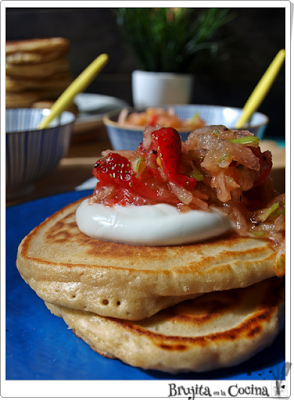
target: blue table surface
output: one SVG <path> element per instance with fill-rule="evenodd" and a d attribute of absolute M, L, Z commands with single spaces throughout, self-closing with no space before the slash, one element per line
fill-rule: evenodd
<path fill-rule="evenodd" d="M 63 320 L 51 314 L 44 303 L 26 283 L 21 278 L 15 264 L 18 245 L 24 236 L 47 217 L 64 206 L 82 197 L 89 195 L 91 191 L 69 192 L 36 200 L 6 208 L 6 380 L 168 380 L 185 379 L 208 380 L 273 380 L 275 371 L 283 366 L 285 361 L 285 331 L 281 333 L 270 347 L 264 350 L 250 360 L 236 367 L 219 370 L 207 373 L 192 373 L 172 375 L 155 371 L 147 371 L 129 366 L 118 360 L 107 359 L 94 352 L 88 345 L 74 335 L 67 327 Z"/>

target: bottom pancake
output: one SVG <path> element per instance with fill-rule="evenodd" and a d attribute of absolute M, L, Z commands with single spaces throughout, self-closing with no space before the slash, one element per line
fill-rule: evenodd
<path fill-rule="evenodd" d="M 172 373 L 189 372 L 187 371 L 202 372 L 236 365 L 247 360 L 271 344 L 283 327 L 284 321 L 284 278 L 271 278 L 246 288 L 210 293 L 166 309 L 149 318 L 135 322 L 112 318 L 99 316 L 93 313 L 70 309 L 44 302 L 52 313 L 63 318 L 68 326 L 95 351 L 106 357 L 118 359 L 135 367 L 158 370 Z"/>

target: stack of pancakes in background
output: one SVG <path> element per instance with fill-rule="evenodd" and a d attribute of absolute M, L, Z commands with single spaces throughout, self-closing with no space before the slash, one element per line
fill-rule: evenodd
<path fill-rule="evenodd" d="M 69 71 L 69 63 L 67 58 L 67 54 L 69 50 L 69 42 L 66 38 L 55 37 L 53 38 L 41 38 L 6 42 L 6 108 L 22 108 L 33 107 L 37 102 L 45 100 L 56 100 L 67 87 L 72 82 L 73 78 Z"/>

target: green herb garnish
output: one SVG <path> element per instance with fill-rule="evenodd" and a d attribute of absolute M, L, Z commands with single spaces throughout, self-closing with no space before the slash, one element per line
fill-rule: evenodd
<path fill-rule="evenodd" d="M 265 236 L 266 234 L 266 232 L 262 231 L 258 231 L 252 230 L 251 232 L 254 236 L 259 237 Z"/>
<path fill-rule="evenodd" d="M 236 138 L 226 139 L 229 141 L 233 143 L 245 144 L 256 143 L 258 144 L 259 143 L 259 139 L 257 137 L 253 136 L 247 136 L 245 137 L 240 138 Z"/>
<path fill-rule="evenodd" d="M 275 203 L 270 207 L 262 214 L 260 219 L 261 219 L 262 223 L 263 222 L 275 211 L 276 211 L 279 206 L 279 203 Z"/>
<path fill-rule="evenodd" d="M 197 169 L 196 168 L 188 174 L 189 176 L 194 178 L 197 181 L 202 181 L 204 179 L 204 175 Z"/>
<path fill-rule="evenodd" d="M 212 133 L 213 133 L 217 136 L 221 135 L 220 134 L 219 130 L 217 129 L 213 129 Z"/>

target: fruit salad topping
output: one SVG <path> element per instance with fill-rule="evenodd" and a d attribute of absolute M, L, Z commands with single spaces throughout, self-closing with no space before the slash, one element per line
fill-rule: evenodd
<path fill-rule="evenodd" d="M 229 216 L 235 223 L 241 235 L 265 236 L 280 244 L 285 231 L 284 200 L 274 189 L 270 173 L 272 167 L 271 152 L 261 152 L 258 139 L 247 130 L 232 130 L 222 126 L 207 126 L 194 130 L 183 143 L 177 129 L 150 125 L 145 128 L 143 141 L 135 151 L 115 151 L 108 150 L 102 153 L 103 158 L 98 160 L 93 169 L 93 173 L 98 181 L 90 202 L 102 203 L 106 206 L 121 205 L 150 205 L 158 203 L 165 203 L 173 205 L 181 211 L 187 211 L 191 209 L 206 210 L 212 205 Z"/>
<path fill-rule="evenodd" d="M 136 126 L 143 126 L 150 125 L 155 128 L 157 124 L 162 126 L 169 127 L 173 127 L 177 129 L 188 129 L 192 130 L 197 129 L 205 125 L 206 123 L 201 117 L 199 112 L 197 112 L 191 117 L 187 119 L 182 120 L 176 115 L 174 107 L 171 106 L 166 109 L 162 107 L 148 107 L 145 111 L 139 112 L 138 111 L 129 113 L 129 109 L 123 109 L 120 113 L 118 119 L 118 123 L 125 125 Z"/>

